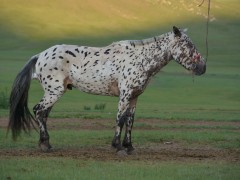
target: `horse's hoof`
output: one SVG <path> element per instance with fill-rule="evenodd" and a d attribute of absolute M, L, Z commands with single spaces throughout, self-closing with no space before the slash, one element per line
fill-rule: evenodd
<path fill-rule="evenodd" d="M 135 148 L 134 148 L 131 146 L 127 148 L 126 151 L 128 155 L 135 155 L 136 153 Z"/>
<path fill-rule="evenodd" d="M 46 153 L 51 151 L 52 150 L 52 146 L 48 144 L 42 143 L 40 143 L 39 146 L 42 151 L 42 152 Z"/>
<path fill-rule="evenodd" d="M 125 151 L 127 150 L 119 150 L 118 152 L 117 150 L 117 155 L 120 156 L 127 156 L 129 154 Z"/>

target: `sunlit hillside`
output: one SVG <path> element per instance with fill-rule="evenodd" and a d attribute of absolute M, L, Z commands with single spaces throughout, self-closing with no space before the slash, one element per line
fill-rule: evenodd
<path fill-rule="evenodd" d="M 82 36 L 89 35 L 93 36 L 124 34 L 134 31 L 142 31 L 153 28 L 169 26 L 170 27 L 175 24 L 179 26 L 185 22 L 190 22 L 201 21 L 203 24 L 207 14 L 207 2 L 206 0 L 202 7 L 198 7 L 202 0 L 116 0 L 91 0 L 87 1 L 79 0 L 57 0 L 52 1 L 46 0 L 20 0 L 0 0 L 0 19 L 1 27 L 17 36 L 20 36 L 28 39 L 37 38 L 42 39 L 75 36 Z M 222 15 L 225 17 L 239 18 L 240 16 L 239 10 L 240 5 L 232 2 L 237 2 L 237 0 L 212 0 L 211 15 L 211 20 L 217 20 Z"/>

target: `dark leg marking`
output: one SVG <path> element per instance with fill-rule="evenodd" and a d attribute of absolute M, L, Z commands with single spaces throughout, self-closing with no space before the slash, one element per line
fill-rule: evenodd
<path fill-rule="evenodd" d="M 130 154 L 134 151 L 134 149 L 132 145 L 132 141 L 131 137 L 132 133 L 132 129 L 134 121 L 134 115 L 136 107 L 137 100 L 137 96 L 136 98 L 130 100 L 129 105 L 129 107 L 126 112 L 125 123 L 126 127 L 125 134 L 122 144 L 123 145 L 121 146 L 125 148 L 127 153 Z"/>
<path fill-rule="evenodd" d="M 116 129 L 115 135 L 112 141 L 112 146 L 118 150 L 116 151 L 122 150 L 124 149 L 121 144 L 121 135 L 122 129 L 126 120 L 126 113 L 125 113 L 119 118 L 117 118 L 116 122 L 117 126 L 116 124 L 117 127 L 115 127 L 119 129 L 117 131 Z"/>

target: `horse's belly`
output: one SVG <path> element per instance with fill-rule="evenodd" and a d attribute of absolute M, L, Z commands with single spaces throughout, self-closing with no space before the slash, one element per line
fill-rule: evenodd
<path fill-rule="evenodd" d="M 105 62 L 105 64 L 99 63 L 97 65 L 93 66 L 89 60 L 90 63 L 87 64 L 90 65 L 85 67 L 80 65 L 78 66 L 82 68 L 78 68 L 74 66 L 71 67 L 70 75 L 72 83 L 73 86 L 82 91 L 85 92 L 93 94 L 102 95 L 118 96 L 119 95 L 118 84 L 117 76 L 115 68 L 110 61 Z"/>
<path fill-rule="evenodd" d="M 81 91 L 92 94 L 100 95 L 117 96 L 119 95 L 118 85 L 117 81 L 115 79 L 107 77 L 102 77 L 90 76 L 92 77 L 87 76 L 83 76 L 77 79 L 75 77 L 72 81 L 72 84 L 73 86 Z"/>
<path fill-rule="evenodd" d="M 72 85 L 81 91 L 92 94 L 101 95 L 110 95 L 108 86 L 107 84 L 95 83 L 85 82 L 81 81 L 79 82 L 75 84 L 75 83 Z"/>

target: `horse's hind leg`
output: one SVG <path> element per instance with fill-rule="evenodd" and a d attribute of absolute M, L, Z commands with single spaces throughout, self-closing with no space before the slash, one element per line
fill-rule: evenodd
<path fill-rule="evenodd" d="M 41 101 L 35 106 L 34 105 L 33 112 L 34 110 L 36 120 L 39 126 L 40 132 L 39 146 L 42 150 L 42 151 L 46 152 L 51 149 L 51 146 L 49 142 L 49 135 L 47 129 L 47 119 L 52 107 L 56 101 L 60 98 L 62 94 L 56 95 L 57 94 L 53 94 L 45 93 L 45 94 Z"/>
<path fill-rule="evenodd" d="M 49 143 L 49 135 L 47 129 L 47 124 L 46 126 L 48 116 L 50 112 L 51 108 L 52 107 L 50 107 L 46 109 L 41 109 L 37 108 L 41 106 L 37 106 L 40 104 L 38 104 L 34 107 L 35 113 L 36 111 L 35 115 L 37 122 L 39 126 L 40 132 L 39 147 L 45 152 L 52 148 L 50 144 Z"/>

